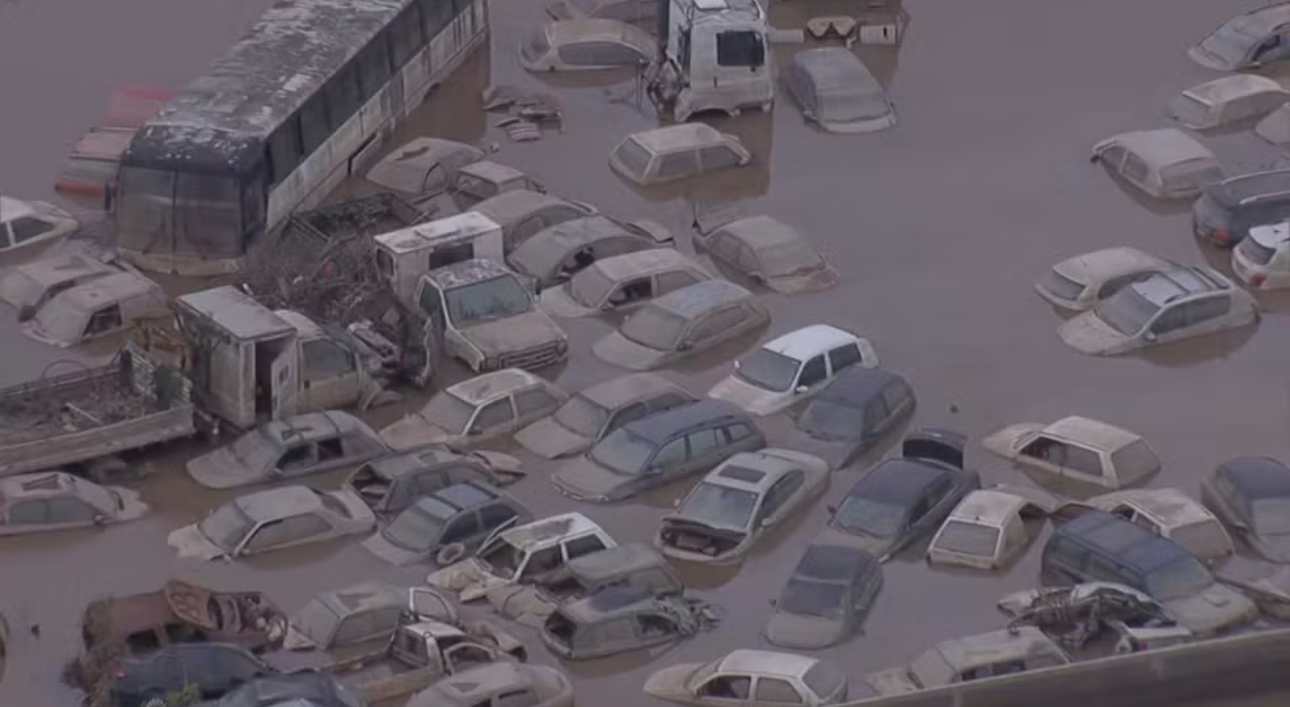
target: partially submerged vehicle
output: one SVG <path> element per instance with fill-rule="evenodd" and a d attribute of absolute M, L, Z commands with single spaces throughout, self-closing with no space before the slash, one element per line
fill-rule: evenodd
<path fill-rule="evenodd" d="M 956 683 L 1069 664 L 1071 659 L 1054 641 L 1038 629 L 1030 626 L 1012 628 L 941 641 L 905 667 L 889 669 L 871 674 L 864 679 L 882 695 L 889 696 L 913 693 Z"/>
<path fill-rule="evenodd" d="M 287 705 L 294 707 L 362 707 L 361 698 L 339 682 L 329 673 L 313 670 L 298 670 L 290 672 L 262 676 L 245 683 L 228 693 L 217 703 L 218 707 L 283 707 Z"/>
<path fill-rule="evenodd" d="M 582 389 L 571 396 L 551 416 L 539 419 L 515 434 L 515 440 L 531 452 L 548 459 L 557 459 L 583 453 L 611 432 L 635 420 L 697 400 L 695 396 L 679 386 L 656 374 L 642 372 L 629 374 Z"/>
<path fill-rule="evenodd" d="M 478 148 L 468 144 L 448 139 L 428 137 L 418 137 L 396 148 L 380 159 L 366 174 L 367 180 L 384 188 L 410 195 L 417 195 L 441 192 L 450 187 L 458 169 L 484 159 L 485 153 Z"/>
<path fill-rule="evenodd" d="M 674 238 L 666 228 L 652 221 L 643 220 L 621 223 L 603 215 L 595 215 L 563 222 L 546 228 L 533 235 L 507 256 L 507 263 L 517 271 L 537 279 L 539 285 L 544 288 L 560 284 L 597 261 L 606 258 L 647 250 L 673 246 Z"/>
<path fill-rule="evenodd" d="M 1269 561 L 1285 563 L 1290 562 L 1290 469 L 1277 460 L 1265 457 L 1241 457 L 1224 462 L 1202 484 L 1202 500 L 1207 507 L 1260 556 Z"/>
<path fill-rule="evenodd" d="M 773 414 L 809 398 L 820 391 L 837 376 L 852 366 L 874 369 L 879 363 L 878 356 L 869 341 L 852 333 L 827 324 L 816 324 L 804 327 L 780 336 L 764 344 L 753 353 L 735 361 L 733 373 L 713 386 L 709 391 L 708 396 L 731 402 L 754 414 L 763 415 Z"/>
<path fill-rule="evenodd" d="M 781 294 L 793 294 L 825 290 L 836 284 L 838 277 L 836 272 L 825 260 L 818 250 L 794 228 L 768 216 L 754 216 L 735 220 L 710 228 L 697 223 L 692 243 L 697 253 L 705 253 L 713 260 Z"/>
<path fill-rule="evenodd" d="M 649 370 L 665 366 L 765 326 L 770 320 L 769 310 L 747 290 L 726 280 L 706 280 L 677 290 L 650 301 L 627 318 L 619 328 L 595 343 L 592 350 L 598 358 L 630 370 Z"/>
<path fill-rule="evenodd" d="M 120 271 L 77 284 L 56 294 L 36 310 L 30 319 L 22 323 L 21 329 L 27 336 L 46 344 L 63 348 L 75 346 L 126 331 L 140 321 L 164 317 L 171 315 L 167 296 L 158 284 L 138 273 L 126 271 Z"/>
<path fill-rule="evenodd" d="M 598 259 L 572 276 L 569 281 L 557 287 L 543 291 L 540 297 L 540 307 L 554 316 L 572 318 L 632 310 L 652 299 L 713 278 L 710 273 L 690 258 L 671 248 L 655 248 Z"/>
<path fill-rule="evenodd" d="M 377 433 L 360 419 L 341 411 L 326 411 L 293 416 L 267 423 L 241 436 L 233 443 L 192 459 L 186 465 L 187 474 L 200 485 L 214 489 L 227 489 L 299 478 L 359 464 L 389 452 Z"/>
<path fill-rule="evenodd" d="M 139 519 L 150 510 L 136 491 L 117 486 L 102 486 L 63 472 L 51 471 L 17 475 L 0 479 L 0 536 L 105 526 Z"/>
<path fill-rule="evenodd" d="M 566 393 L 538 376 L 518 368 L 508 368 L 479 376 L 451 386 L 435 395 L 417 412 L 381 429 L 380 436 L 390 448 L 401 451 L 410 450 L 430 444 L 449 443 L 471 445 L 512 432 L 555 411 L 568 397 Z"/>
<path fill-rule="evenodd" d="M 1048 425 L 1037 423 L 1025 423 L 1010 425 L 987 437 L 982 443 L 987 450 L 1034 471 L 1047 480 L 1056 481 L 1069 480 L 1115 490 L 1140 483 L 1160 470 L 1161 464 L 1151 447 L 1137 434 L 1106 423 L 1079 416 L 1069 416 Z"/>
<path fill-rule="evenodd" d="M 1217 571 L 1216 578 L 1221 582 L 1237 589 L 1253 600 L 1262 613 L 1279 620 L 1290 620 L 1290 566 L 1262 562 L 1254 563 L 1232 562 Z"/>
<path fill-rule="evenodd" d="M 1287 44 L 1287 35 L 1290 31 L 1290 3 L 1281 3 L 1266 6 L 1231 18 L 1187 51 L 1190 59 L 1204 67 L 1221 71 L 1233 71 L 1257 67 L 1290 57 L 1290 48 Z"/>
<path fill-rule="evenodd" d="M 1174 541 L 1200 559 L 1211 563 L 1233 554 L 1234 548 L 1231 538 L 1213 513 L 1175 487 L 1125 490 L 1094 497 L 1082 502 L 1068 503 L 1062 512 L 1069 515 L 1073 507 L 1089 507 L 1108 512 Z"/>
<path fill-rule="evenodd" d="M 882 86 L 859 58 L 849 49 L 842 47 L 821 47 L 796 52 L 783 80 L 790 95 L 794 98 L 806 119 L 833 133 L 861 133 L 877 131 L 894 126 L 897 121 L 895 109 Z"/>
<path fill-rule="evenodd" d="M 163 647 L 147 655 L 124 658 L 117 663 L 109 690 L 109 702 L 115 707 L 149 707 L 165 704 L 165 695 L 195 692 L 202 699 L 217 699 L 249 680 L 278 672 L 247 649 L 231 644 L 206 642 L 202 643 L 178 643 Z"/>
<path fill-rule="evenodd" d="M 1107 299 L 1058 327 L 1058 336 L 1069 346 L 1083 353 L 1095 355 L 1113 355 L 1256 323 L 1260 317 L 1257 301 L 1213 268 L 1203 267 L 1175 268 L 1126 286 Z"/>
<path fill-rule="evenodd" d="M 654 545 L 666 556 L 683 561 L 705 563 L 727 563 L 741 560 L 760 539 L 803 512 L 828 489 L 830 472 L 827 462 L 806 454 L 784 449 L 767 448 L 754 452 L 743 452 L 732 456 L 711 472 L 680 501 L 674 511 L 663 518 Z"/>
<path fill-rule="evenodd" d="M 584 202 L 570 201 L 551 195 L 527 190 L 510 190 L 475 204 L 471 211 L 492 220 L 502 230 L 503 252 L 507 254 L 512 252 L 530 237 L 545 228 L 567 221 L 597 214 L 597 208 Z"/>
<path fill-rule="evenodd" d="M 1147 279 L 1154 274 L 1176 270 L 1178 266 L 1164 259 L 1138 249 L 1127 247 L 1114 247 L 1078 255 L 1058 262 L 1034 285 L 1034 289 L 1043 299 L 1060 308 L 1075 311 L 1087 311 L 1098 301 L 1108 298 L 1127 286 Z"/>
<path fill-rule="evenodd" d="M 1094 146 L 1091 161 L 1103 163 L 1106 167 L 1149 196 L 1158 199 L 1182 199 L 1196 197 L 1205 185 L 1222 180 L 1225 176 L 1222 167 L 1213 153 L 1192 137 L 1175 128 L 1158 129 L 1123 133 L 1099 142 Z"/>
<path fill-rule="evenodd" d="M 66 237 L 76 231 L 80 226 L 79 221 L 64 209 L 43 201 L 26 202 L 11 197 L 0 195 L 0 254 L 11 252 L 20 248 L 27 248 L 43 243 L 47 244 Z"/>
<path fill-rule="evenodd" d="M 1241 242 L 1254 227 L 1290 220 L 1290 169 L 1281 168 L 1244 173 L 1206 186 L 1192 207 L 1192 229 L 1195 236 L 1203 242 L 1219 248 L 1231 248 Z"/>
<path fill-rule="evenodd" d="M 653 0 L 552 0 L 546 7 L 546 11 L 553 19 L 560 20 L 591 18 L 609 19 L 634 24 L 650 30 L 657 28 L 658 3 Z"/>
<path fill-rule="evenodd" d="M 382 516 L 401 512 L 420 498 L 447 487 L 466 482 L 481 481 L 497 486 L 505 486 L 523 477 L 520 460 L 500 452 L 484 451 L 457 452 L 442 446 L 431 446 L 408 452 L 397 453 L 372 460 L 361 466 L 346 479 L 344 488 L 353 491 L 377 514 Z"/>
<path fill-rule="evenodd" d="M 440 566 L 452 564 L 471 552 L 497 528 L 529 522 L 533 516 L 522 503 L 496 488 L 484 483 L 471 481 L 443 488 L 419 499 L 363 543 L 364 547 L 392 564 L 401 565 L 422 561 L 431 561 Z"/>
<path fill-rule="evenodd" d="M 846 674 L 836 663 L 802 655 L 762 650 L 740 649 L 707 663 L 687 663 L 671 666 L 654 672 L 645 682 L 644 691 L 651 696 L 677 703 L 697 705 L 746 705 L 754 707 L 770 704 L 797 704 L 813 707 L 844 704 L 849 696 Z"/>
<path fill-rule="evenodd" d="M 0 279 L 0 298 L 16 310 L 18 321 L 25 321 L 31 318 L 37 310 L 60 292 L 92 280 L 122 271 L 112 256 L 99 256 L 88 253 L 74 252 L 49 257 L 17 265 L 7 271 Z"/>
<path fill-rule="evenodd" d="M 916 398 L 908 382 L 900 375 L 877 368 L 851 366 L 839 374 L 814 396 L 795 420 L 796 427 L 814 439 L 840 446 L 838 453 L 827 456 L 833 469 L 843 469 L 867 454 L 910 418 L 916 406 Z"/>
<path fill-rule="evenodd" d="M 777 599 L 772 602 L 774 610 L 763 629 L 763 634 L 770 643 L 784 648 L 813 650 L 825 648 L 844 641 L 859 630 L 882 586 L 883 581 L 881 565 L 877 558 L 861 549 L 836 545 L 812 544 L 806 550 Z"/>
<path fill-rule="evenodd" d="M 1232 271 L 1251 289 L 1260 290 L 1282 289 L 1290 286 L 1290 221 L 1251 227 L 1246 237 L 1242 239 L 1232 251 L 1231 260 Z"/>
<path fill-rule="evenodd" d="M 519 52 L 520 65 L 528 71 L 537 72 L 594 70 L 627 67 L 644 67 L 654 63 L 657 51 L 657 42 L 648 32 L 636 26 L 610 19 L 582 19 L 558 20 L 534 27 L 520 43 Z"/>
<path fill-rule="evenodd" d="M 715 618 L 703 602 L 676 595 L 657 596 L 647 588 L 613 587 L 562 605 L 548 617 L 541 630 L 542 641 L 551 653 L 564 660 L 586 660 L 673 644 L 715 626 Z"/>
<path fill-rule="evenodd" d="M 457 169 L 451 183 L 452 194 L 457 204 L 463 207 L 474 205 L 503 193 L 520 190 L 525 190 L 538 193 L 547 193 L 544 186 L 516 168 L 489 160 L 482 159 Z"/>
<path fill-rule="evenodd" d="M 206 560 L 229 559 L 364 533 L 376 523 L 373 513 L 356 494 L 346 490 L 323 492 L 304 486 L 283 486 L 239 497 L 213 510 L 201 521 L 172 531 L 166 542 L 182 556 Z"/>
<path fill-rule="evenodd" d="M 1274 80 L 1253 74 L 1236 74 L 1212 80 L 1187 89 L 1169 103 L 1169 112 L 1178 122 L 1186 127 L 1197 130 L 1211 129 L 1264 116 L 1290 100 L 1290 93 Z"/>
<path fill-rule="evenodd" d="M 752 161 L 752 155 L 737 136 L 720 132 L 705 123 L 682 123 L 648 130 L 630 135 L 619 143 L 610 154 L 609 161 L 611 168 L 622 177 L 638 185 L 647 186 L 681 180 L 732 168 L 746 166 Z"/>
<path fill-rule="evenodd" d="M 1005 596 L 998 603 L 999 611 L 1012 618 L 1009 627 L 1027 625 L 1039 628 L 1059 643 L 1073 650 L 1081 649 L 1105 629 L 1110 629 L 1117 638 L 1111 653 L 1116 655 L 1164 647 L 1194 640 L 1191 631 L 1180 625 L 1161 604 L 1144 593 L 1125 585 L 1108 582 L 1090 582 L 1067 587 L 1048 587 L 1017 592 Z"/>
<path fill-rule="evenodd" d="M 336 590 L 323 592 L 308 601 L 290 617 L 289 629 L 282 646 L 291 650 L 309 650 L 332 651 L 372 641 L 387 641 L 398 627 L 401 617 L 414 597 L 420 600 L 416 605 L 418 613 L 433 616 L 441 621 L 454 622 L 458 619 L 455 609 L 444 600 L 428 592 L 423 596 L 395 586 L 366 582 Z"/>
<path fill-rule="evenodd" d="M 934 536 L 927 550 L 927 560 L 932 563 L 964 566 L 986 570 L 996 570 L 1006 567 L 1028 549 L 1035 533 L 1026 525 L 1026 520 L 1047 517 L 1058 508 L 1059 502 L 1057 498 L 1040 490 L 1001 485 L 971 492 L 960 501 Z"/>
<path fill-rule="evenodd" d="M 574 707 L 573 686 L 569 678 L 553 667 L 511 662 L 498 662 L 462 670 L 449 678 L 440 680 L 416 695 L 407 703 L 407 707 L 477 707 L 481 705 L 543 707 Z"/>

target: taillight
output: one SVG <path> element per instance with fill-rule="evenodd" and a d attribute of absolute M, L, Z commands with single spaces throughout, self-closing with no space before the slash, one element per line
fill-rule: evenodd
<path fill-rule="evenodd" d="M 1250 282 L 1253 288 L 1260 288 L 1265 281 L 1266 275 L 1262 273 L 1252 275 Z"/>
<path fill-rule="evenodd" d="M 1214 240 L 1220 243 L 1227 244 L 1232 243 L 1232 237 L 1230 232 L 1224 231 L 1214 231 L 1213 236 Z"/>

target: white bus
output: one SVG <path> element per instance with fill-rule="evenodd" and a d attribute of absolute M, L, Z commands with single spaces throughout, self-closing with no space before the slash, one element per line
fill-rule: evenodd
<path fill-rule="evenodd" d="M 444 80 L 487 35 L 487 0 L 280 0 L 251 31 L 201 77 L 191 82 L 136 134 L 122 159 L 114 196 L 118 246 L 123 256 L 145 270 L 191 275 L 236 271 L 252 241 L 283 223 L 294 210 L 313 207 L 383 142 L 397 123 L 423 101 L 430 89 Z"/>

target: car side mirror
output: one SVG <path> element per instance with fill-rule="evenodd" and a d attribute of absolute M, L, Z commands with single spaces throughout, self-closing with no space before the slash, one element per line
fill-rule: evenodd
<path fill-rule="evenodd" d="M 1155 332 L 1149 330 L 1144 333 L 1144 339 L 1148 341 L 1152 341 L 1153 342 L 1157 340 L 1157 336 Z"/>
<path fill-rule="evenodd" d="M 830 515 L 836 514 L 837 510 L 837 506 L 833 505 L 829 505 L 825 508 Z"/>
<path fill-rule="evenodd" d="M 809 390 L 809 386 L 800 385 L 795 388 L 795 392 L 801 394 L 807 393 Z"/>
<path fill-rule="evenodd" d="M 679 508 L 681 501 L 682 500 L 678 498 L 673 500 L 672 505 L 673 508 Z"/>
<path fill-rule="evenodd" d="M 741 366 L 741 365 L 740 361 L 736 360 L 735 360 L 732 365 L 735 370 L 739 370 Z"/>

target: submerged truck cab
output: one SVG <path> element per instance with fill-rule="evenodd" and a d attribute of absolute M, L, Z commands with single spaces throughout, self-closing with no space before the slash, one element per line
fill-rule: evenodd
<path fill-rule="evenodd" d="M 650 95 L 661 111 L 672 114 L 675 120 L 684 121 L 697 112 L 717 110 L 735 115 L 750 107 L 766 111 L 772 107 L 775 91 L 773 72 L 769 59 L 768 28 L 763 10 L 757 0 L 659 0 L 667 5 L 659 20 L 659 63 L 650 82 Z"/>

